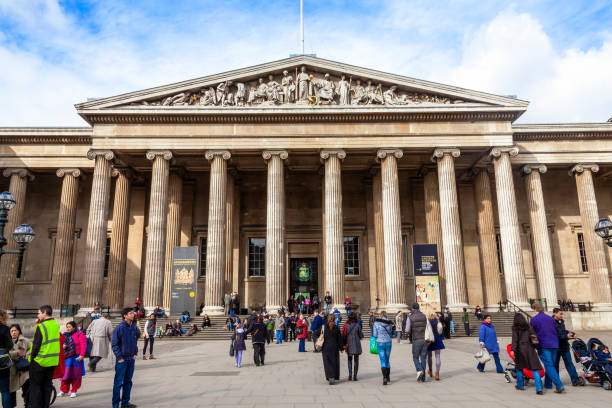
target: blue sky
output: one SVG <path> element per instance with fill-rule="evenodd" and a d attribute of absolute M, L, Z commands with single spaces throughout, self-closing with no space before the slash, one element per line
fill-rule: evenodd
<path fill-rule="evenodd" d="M 529 110 L 519 121 L 525 123 L 558 122 L 603 122 L 612 116 L 612 6 L 607 1 L 473 1 L 469 0 L 439 1 L 381 0 L 377 1 L 305 0 L 306 52 L 314 52 L 320 57 L 423 79 L 505 95 L 512 94 L 531 102 Z M 197 77 L 279 59 L 299 51 L 299 0 L 265 1 L 210 1 L 106 0 L 100 1 L 0 0 L 0 90 L 3 94 L 0 104 L 0 126 L 83 125 L 83 121 L 75 113 L 73 105 L 90 97 L 103 97 Z"/>

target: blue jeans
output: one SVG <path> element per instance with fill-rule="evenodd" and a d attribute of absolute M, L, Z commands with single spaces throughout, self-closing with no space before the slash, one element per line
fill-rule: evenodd
<path fill-rule="evenodd" d="M 301 352 L 305 352 L 305 338 L 300 338 L 299 341 L 299 347 L 298 351 Z"/>
<path fill-rule="evenodd" d="M 282 344 L 283 338 L 283 330 L 276 330 L 276 343 L 278 344 Z"/>
<path fill-rule="evenodd" d="M 346 315 L 348 319 L 350 312 L 351 314 L 351 308 L 349 307 L 344 309 L 346 309 Z"/>
<path fill-rule="evenodd" d="M 234 317 L 235 316 L 235 312 L 233 308 L 231 309 L 230 310 L 230 317 Z"/>
<path fill-rule="evenodd" d="M 572 382 L 573 383 L 579 379 L 578 375 L 572 360 L 570 351 L 566 351 L 564 352 L 558 351 L 557 356 L 555 362 L 555 367 L 559 375 L 560 371 L 560 360 L 563 359 L 565 367 L 569 374 Z"/>
<path fill-rule="evenodd" d="M 421 371 L 425 371 L 426 367 L 427 347 L 428 349 L 427 343 L 423 340 L 414 340 L 413 342 L 412 349 L 413 361 L 415 368 L 417 372 Z"/>
<path fill-rule="evenodd" d="M 550 348 L 538 348 L 538 354 L 544 366 L 545 372 L 546 372 L 544 386 L 548 389 L 552 389 L 553 382 L 557 390 L 564 388 L 564 386 L 559 377 L 559 375 L 555 368 L 554 363 L 556 360 L 558 349 Z"/>
<path fill-rule="evenodd" d="M 0 379 L 0 388 L 2 404 L 2 408 L 12 408 L 12 400 L 9 385 L 10 387 L 10 377 L 6 377 L 8 378 Z"/>
<path fill-rule="evenodd" d="M 300 313 L 303 313 L 303 308 L 304 304 L 303 303 L 299 303 L 298 305 L 298 309 Z"/>
<path fill-rule="evenodd" d="M 541 377 L 538 371 L 534 370 L 535 371 L 532 371 L 534 379 L 536 391 L 542 391 L 543 388 L 542 383 Z M 517 378 L 517 386 L 520 388 L 524 388 L 524 375 L 522 370 L 516 370 Z"/>
<path fill-rule="evenodd" d="M 380 362 L 382 368 L 390 368 L 390 356 L 392 345 L 392 343 L 378 343 L 377 345 Z"/>
<path fill-rule="evenodd" d="M 497 374 L 498 373 L 503 373 L 504 371 L 499 358 L 499 353 L 497 352 L 495 353 L 490 353 L 492 356 L 494 360 L 496 367 Z M 485 365 L 485 363 L 478 363 L 477 368 L 480 372 L 484 371 Z"/>
<path fill-rule="evenodd" d="M 115 367 L 115 371 L 112 401 L 112 406 L 116 408 L 120 405 L 126 407 L 130 405 L 130 396 L 132 385 L 132 379 L 135 367 L 135 363 L 133 359 L 127 359 L 122 363 L 116 362 Z"/>

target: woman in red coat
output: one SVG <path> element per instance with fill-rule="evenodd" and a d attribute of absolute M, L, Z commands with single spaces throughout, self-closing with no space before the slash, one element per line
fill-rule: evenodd
<path fill-rule="evenodd" d="M 296 324 L 297 332 L 297 337 L 299 341 L 299 352 L 306 352 L 305 347 L 305 342 L 308 337 L 308 326 L 304 318 L 304 315 L 300 313 L 299 318 Z"/>
<path fill-rule="evenodd" d="M 63 396 L 67 394 L 71 391 L 70 398 L 77 398 L 77 390 L 81 387 L 82 376 L 85 375 L 84 362 L 84 358 L 86 353 L 87 343 L 86 338 L 83 332 L 77 329 L 75 321 L 71 321 L 66 324 L 67 331 L 64 333 L 65 339 L 62 347 L 65 355 L 65 368 L 63 377 L 61 379 L 61 384 L 59 396 Z"/>

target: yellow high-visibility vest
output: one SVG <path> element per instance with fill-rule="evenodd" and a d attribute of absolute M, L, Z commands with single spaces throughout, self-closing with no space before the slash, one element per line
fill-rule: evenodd
<path fill-rule="evenodd" d="M 40 349 L 37 355 L 34 359 L 41 367 L 54 367 L 59 364 L 60 348 L 60 325 L 53 319 L 48 319 L 38 324 L 36 327 L 40 332 L 42 336 L 42 341 Z M 28 356 L 28 361 L 31 361 L 32 344 Z"/>

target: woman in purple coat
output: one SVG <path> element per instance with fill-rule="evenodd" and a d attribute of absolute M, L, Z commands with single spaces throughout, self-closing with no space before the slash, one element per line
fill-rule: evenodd
<path fill-rule="evenodd" d="M 234 341 L 235 361 L 235 366 L 239 368 L 241 367 L 241 363 L 243 351 L 246 350 L 246 346 L 245 342 L 246 338 L 246 335 L 244 327 L 246 326 L 246 321 L 245 323 L 238 325 L 232 336 L 232 340 Z"/>
<path fill-rule="evenodd" d="M 441 366 L 441 359 L 440 354 L 441 350 L 445 348 L 441 335 L 442 333 L 441 329 L 442 325 L 440 321 L 440 317 L 432 313 L 429 320 L 433 331 L 435 340 L 428 345 L 427 354 L 428 370 L 428 374 L 431 378 L 433 376 L 432 369 L 432 353 L 435 353 L 436 363 L 435 380 L 439 382 L 439 373 Z"/>

